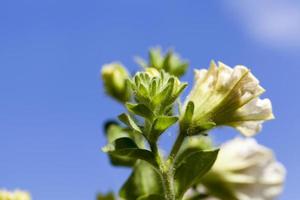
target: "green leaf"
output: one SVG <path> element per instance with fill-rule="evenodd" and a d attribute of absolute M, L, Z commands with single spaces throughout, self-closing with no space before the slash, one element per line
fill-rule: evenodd
<path fill-rule="evenodd" d="M 142 133 L 141 129 L 138 126 L 130 116 L 131 115 L 129 115 L 125 113 L 122 114 L 118 116 L 118 117 L 120 121 L 121 121 L 131 128 L 135 131 L 139 133 Z"/>
<path fill-rule="evenodd" d="M 113 193 L 109 193 L 107 194 L 103 195 L 105 194 L 98 194 L 97 199 L 98 200 L 115 200 Z"/>
<path fill-rule="evenodd" d="M 137 199 L 139 200 L 164 200 L 166 199 L 162 196 L 157 194 L 152 194 L 150 195 L 143 196 L 139 198 Z"/>
<path fill-rule="evenodd" d="M 111 123 L 111 122 L 106 124 L 107 128 L 106 129 L 106 136 L 109 144 L 112 143 L 119 138 L 126 137 L 131 137 L 131 136 L 130 132 L 125 130 L 117 124 L 115 123 Z M 109 155 L 108 153 L 111 164 L 115 166 L 133 166 L 136 160 L 128 157 L 122 157 L 110 154 Z M 137 138 L 136 137 L 136 141 L 139 142 Z"/>
<path fill-rule="evenodd" d="M 213 165 L 217 157 L 218 153 L 219 150 L 211 150 L 209 151 L 201 151 L 193 152 L 189 154 L 177 164 L 174 178 L 175 180 L 176 185 L 175 186 L 176 194 L 180 199 L 186 191 L 199 179 L 209 171 Z"/>
<path fill-rule="evenodd" d="M 152 141 L 156 141 L 161 134 L 167 129 L 175 123 L 177 122 L 178 118 L 179 117 L 173 116 L 159 116 L 161 117 L 157 117 L 154 121 L 152 127 L 150 139 Z"/>
<path fill-rule="evenodd" d="M 163 186 L 161 180 L 161 178 L 159 174 L 152 166 L 147 163 L 143 161 L 139 161 L 135 166 L 133 171 L 132 173 L 126 182 L 122 187 L 119 193 L 121 198 L 128 200 L 136 200 L 140 197 L 153 194 L 164 194 Z"/>
<path fill-rule="evenodd" d="M 141 116 L 150 120 L 152 120 L 152 119 L 154 115 L 152 111 L 146 106 L 143 104 L 138 104 L 126 103 L 126 106 L 129 111 L 137 115 Z"/>
<path fill-rule="evenodd" d="M 152 152 L 149 151 L 145 149 L 140 149 L 133 140 L 127 137 L 122 137 L 124 138 L 119 138 L 113 143 L 115 144 L 110 144 L 103 148 L 103 152 L 104 151 L 112 155 L 125 158 L 134 159 L 136 160 L 139 159 L 146 161 L 155 167 L 158 167 L 155 157 Z"/>

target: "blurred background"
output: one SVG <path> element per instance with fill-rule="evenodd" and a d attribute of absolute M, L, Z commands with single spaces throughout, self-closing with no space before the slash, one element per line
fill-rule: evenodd
<path fill-rule="evenodd" d="M 84 1 L 76 0 L 21 0 L 15 1 L 1 0 L 0 5 L 0 172 L 0 188 L 19 188 L 29 190 L 36 200 L 73 200 L 94 199 L 97 192 L 117 191 L 130 172 L 128 169 L 111 167 L 106 156 L 100 149 L 106 142 L 103 134 L 102 123 L 124 111 L 121 106 L 105 95 L 99 77 L 101 65 L 118 59 L 133 72 L 138 69 L 132 58 L 137 55 L 146 57 L 148 48 L 159 45 L 164 49 L 172 47 L 190 61 L 190 68 L 184 80 L 191 83 L 193 79 L 193 68 L 207 67 L 211 59 L 223 62 L 231 66 L 242 64 L 250 68 L 268 91 L 263 96 L 272 99 L 276 120 L 264 124 L 263 131 L 256 137 L 259 142 L 274 149 L 278 159 L 286 166 L 288 173 L 285 190 L 280 199 L 284 200 L 299 199 L 300 162 L 299 155 L 299 126 L 300 96 L 299 91 L 300 53 L 300 2 L 295 0 L 241 0 L 201 1 L 197 0 L 183 1 L 95 0 Z M 215 141 L 222 141 L 235 136 L 238 132 L 225 128 L 214 132 Z M 176 135 L 176 131 L 171 131 L 163 137 L 161 143 L 169 146 Z"/>

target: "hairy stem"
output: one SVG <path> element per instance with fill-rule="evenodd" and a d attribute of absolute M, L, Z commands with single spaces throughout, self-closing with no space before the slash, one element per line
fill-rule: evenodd
<path fill-rule="evenodd" d="M 180 149 L 185 138 L 185 136 L 184 132 L 180 131 L 180 133 L 179 133 L 175 142 L 172 148 L 171 152 L 169 156 L 169 159 L 171 162 L 172 163 Z"/>
<path fill-rule="evenodd" d="M 158 148 L 156 143 L 153 143 L 149 142 L 150 147 L 152 152 L 154 153 L 157 163 L 158 163 L 161 175 L 164 188 L 165 192 L 165 196 L 166 200 L 176 200 L 175 197 L 173 174 L 173 170 L 171 170 L 167 164 L 163 159 L 159 153 Z"/>

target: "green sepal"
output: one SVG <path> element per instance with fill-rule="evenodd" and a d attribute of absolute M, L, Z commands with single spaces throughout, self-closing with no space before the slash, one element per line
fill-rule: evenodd
<path fill-rule="evenodd" d="M 217 150 L 200 151 L 192 152 L 180 160 L 175 167 L 175 175 L 174 177 L 175 181 L 175 185 L 176 197 L 181 198 L 186 191 L 194 184 L 204 175 L 210 170 L 214 163 L 217 157 L 219 149 L 215 149 Z"/>
<path fill-rule="evenodd" d="M 143 197 L 147 195 L 156 194 L 164 194 L 163 184 L 162 183 L 161 178 L 157 170 L 147 163 L 148 162 L 142 161 L 138 161 L 134 167 L 133 171 L 128 179 L 122 187 L 119 193 L 119 194 L 122 199 L 131 200 L 136 200 L 140 197 Z"/>
<path fill-rule="evenodd" d="M 141 129 L 139 127 L 131 117 L 131 116 L 125 113 L 122 114 L 118 116 L 119 120 L 123 122 L 125 124 L 131 128 L 135 131 L 139 133 L 142 133 Z"/>
<path fill-rule="evenodd" d="M 201 134 L 206 135 L 206 132 L 211 129 L 215 127 L 216 125 L 216 123 L 212 122 L 206 122 L 199 125 L 195 126 L 194 125 L 190 125 L 187 129 L 187 134 L 188 136 L 192 136 Z"/>
<path fill-rule="evenodd" d="M 152 111 L 146 106 L 143 104 L 138 104 L 126 103 L 126 106 L 129 111 L 137 115 L 141 116 L 150 120 L 152 120 L 154 115 Z"/>
<path fill-rule="evenodd" d="M 126 158 L 135 159 L 135 160 L 140 159 L 145 161 L 149 163 L 154 167 L 158 167 L 154 154 L 152 152 L 145 149 L 140 149 L 133 140 L 127 137 L 122 137 L 124 138 L 118 138 L 118 139 L 114 141 L 114 143 L 108 145 L 103 148 L 103 151 L 115 156 Z"/>
<path fill-rule="evenodd" d="M 171 96 L 174 86 L 174 79 L 172 76 L 168 81 L 164 88 L 152 98 L 154 99 L 152 100 L 155 105 L 159 105 L 163 103 L 166 105 L 165 100 Z M 162 72 L 161 74 L 163 74 Z"/>
<path fill-rule="evenodd" d="M 183 117 L 181 118 L 180 125 L 182 128 L 183 129 L 187 129 L 192 120 L 192 119 L 194 112 L 194 103 L 191 101 L 189 101 L 186 106 L 185 110 L 183 114 Z"/>
<path fill-rule="evenodd" d="M 154 120 L 151 131 L 150 140 L 154 142 L 155 142 L 162 133 L 175 123 L 177 122 L 178 118 L 179 117 L 173 116 L 159 116 Z"/>
<path fill-rule="evenodd" d="M 172 101 L 175 101 L 183 91 L 188 85 L 188 83 L 184 82 L 183 81 L 177 90 L 173 95 L 172 97 Z"/>
<path fill-rule="evenodd" d="M 178 56 L 171 50 L 169 50 L 166 55 L 164 59 L 163 65 L 163 69 L 173 75 L 180 77 L 185 74 L 186 71 L 188 67 L 188 62 L 182 62 Z"/>
<path fill-rule="evenodd" d="M 152 49 L 154 50 L 150 50 L 149 53 L 149 63 L 150 67 L 155 67 L 153 68 L 161 69 L 162 67 L 163 60 L 163 56 L 161 54 L 161 50 L 159 49 Z"/>

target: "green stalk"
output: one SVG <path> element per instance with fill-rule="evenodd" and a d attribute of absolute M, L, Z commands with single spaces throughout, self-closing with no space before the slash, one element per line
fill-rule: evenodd
<path fill-rule="evenodd" d="M 165 192 L 165 196 L 166 200 L 176 200 L 175 196 L 173 175 L 172 168 L 168 168 L 170 167 L 165 163 L 163 159 L 159 153 L 158 148 L 156 143 L 149 142 L 150 147 L 152 152 L 154 153 L 157 163 L 158 163 L 161 175 L 164 188 Z"/>
<path fill-rule="evenodd" d="M 180 131 L 175 142 L 173 146 L 170 154 L 169 157 L 170 162 L 173 163 L 173 161 L 177 155 L 181 147 L 183 142 L 184 142 L 185 137 L 185 133 L 182 131 Z"/>

